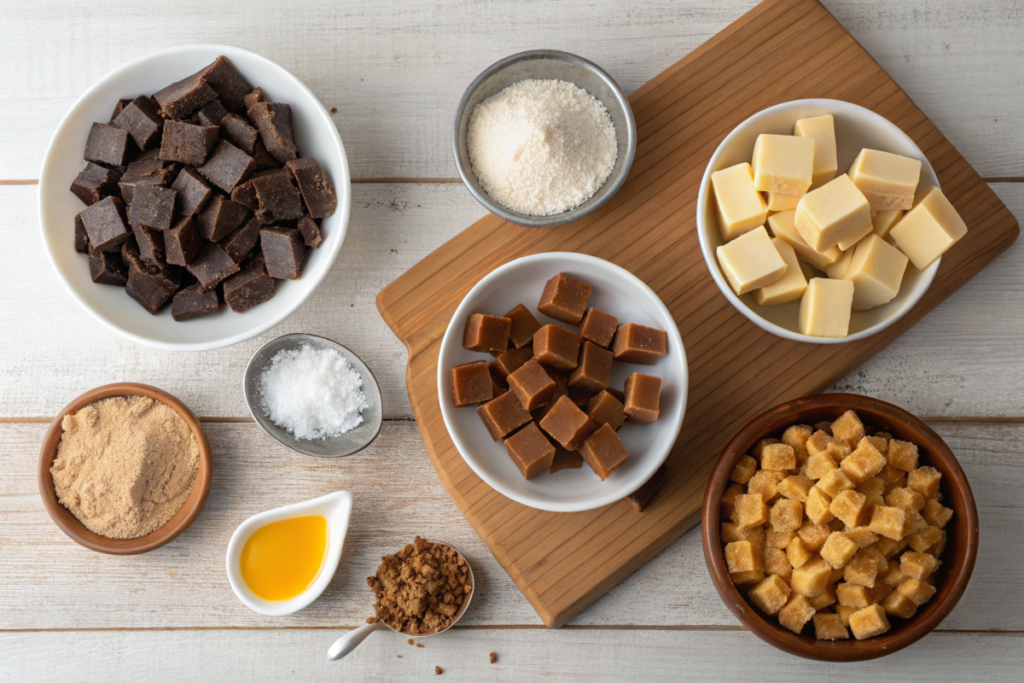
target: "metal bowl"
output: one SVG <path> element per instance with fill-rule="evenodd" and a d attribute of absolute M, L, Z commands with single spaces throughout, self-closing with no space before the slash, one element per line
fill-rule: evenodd
<path fill-rule="evenodd" d="M 382 422 L 382 399 L 379 387 L 371 371 L 356 355 L 343 346 L 329 339 L 309 334 L 289 334 L 277 338 L 269 342 L 257 351 L 248 363 L 243 380 L 243 391 L 248 408 L 258 425 L 274 440 L 291 449 L 307 455 L 322 457 L 341 457 L 354 454 L 372 443 L 379 433 Z M 306 344 L 316 349 L 333 349 L 343 356 L 360 375 L 363 381 L 362 390 L 369 406 L 362 412 L 363 422 L 352 430 L 334 437 L 322 439 L 299 439 L 270 420 L 263 408 L 259 387 L 259 380 L 264 370 L 279 351 L 297 349 Z"/>
<path fill-rule="evenodd" d="M 592 212 L 609 200 L 624 184 L 634 158 L 637 137 L 634 117 L 625 94 L 608 74 L 594 63 L 573 54 L 554 50 L 532 50 L 506 57 L 487 68 L 472 82 L 459 103 L 453 127 L 453 149 L 459 174 L 467 188 L 480 203 L 491 212 L 512 223 L 528 227 L 551 227 L 572 222 Z M 562 213 L 548 216 L 536 216 L 515 212 L 495 202 L 480 185 L 470 162 L 467 142 L 469 121 L 474 110 L 479 103 L 513 84 L 526 79 L 554 79 L 568 81 L 582 88 L 601 102 L 607 109 L 615 128 L 618 146 L 616 162 L 605 184 L 589 199 L 578 207 Z"/>

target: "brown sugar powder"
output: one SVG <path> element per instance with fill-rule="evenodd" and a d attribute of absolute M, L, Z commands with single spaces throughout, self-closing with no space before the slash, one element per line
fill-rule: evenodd
<path fill-rule="evenodd" d="M 145 535 L 161 527 L 180 509 L 192 488 L 198 471 L 199 452 L 195 437 L 187 423 L 171 407 L 147 397 L 125 396 L 99 400 L 62 419 L 63 435 L 51 471 L 58 499 L 92 532 L 112 539 L 130 539 Z"/>

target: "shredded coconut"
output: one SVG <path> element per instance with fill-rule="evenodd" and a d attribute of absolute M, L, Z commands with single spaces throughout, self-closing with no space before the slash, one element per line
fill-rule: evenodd
<path fill-rule="evenodd" d="M 498 203 L 516 212 L 538 216 L 558 214 L 581 205 L 596 193 L 609 177 L 617 157 L 617 146 L 615 129 L 605 105 L 581 88 L 567 81 L 530 79 L 516 83 L 483 101 L 473 110 L 468 129 L 468 152 L 473 169 L 483 189 Z"/>
<path fill-rule="evenodd" d="M 315 349 L 306 344 L 297 349 L 278 351 L 260 377 L 260 390 L 263 409 L 274 423 L 300 439 L 322 439 L 346 433 L 363 422 L 361 412 L 369 406 L 362 390 L 362 378 L 343 356 L 333 349 Z"/>

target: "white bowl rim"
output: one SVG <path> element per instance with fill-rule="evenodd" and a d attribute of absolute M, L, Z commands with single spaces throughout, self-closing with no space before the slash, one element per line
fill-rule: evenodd
<path fill-rule="evenodd" d="M 60 281 L 76 301 L 97 320 L 113 331 L 140 344 L 167 350 L 200 351 L 220 348 L 240 343 L 265 332 L 284 321 L 302 305 L 331 271 L 347 235 L 351 206 L 351 181 L 346 152 L 339 133 L 327 110 L 313 92 L 296 76 L 279 64 L 255 52 L 235 46 L 203 43 L 180 45 L 148 54 L 124 64 L 107 74 L 84 92 L 58 124 L 47 146 L 40 172 L 40 182 L 38 194 L 38 215 L 46 254 Z M 198 49 L 220 52 L 230 59 L 232 54 L 243 54 L 282 72 L 294 81 L 295 85 L 316 103 L 315 113 L 324 119 L 341 162 L 342 176 L 335 183 L 340 214 L 338 227 L 339 237 L 327 257 L 322 272 L 303 278 L 312 285 L 298 295 L 294 305 L 257 326 L 219 339 L 203 342 L 167 342 L 137 334 L 107 318 L 85 301 L 63 274 L 49 246 L 44 219 L 44 198 L 47 193 L 48 168 L 58 153 L 54 146 L 61 133 L 94 92 L 117 80 L 124 72 L 154 61 Z"/>
<path fill-rule="evenodd" d="M 237 527 L 229 542 L 226 554 L 226 568 L 230 585 L 241 602 L 258 613 L 268 616 L 281 616 L 291 614 L 306 607 L 319 597 L 329 584 L 338 567 L 351 515 L 352 495 L 346 491 L 337 491 L 320 497 L 258 513 L 248 518 Z M 326 557 L 315 582 L 300 594 L 286 601 L 267 601 L 255 595 L 246 584 L 240 570 L 240 556 L 245 543 L 256 530 L 273 522 L 319 514 L 327 519 L 329 538 Z"/>
<path fill-rule="evenodd" d="M 514 259 L 494 269 L 473 286 L 462 300 L 453 315 L 442 338 L 438 356 L 437 385 L 440 407 L 445 428 L 458 452 L 473 471 L 486 483 L 499 493 L 512 500 L 528 507 L 553 512 L 580 512 L 599 508 L 620 500 L 633 493 L 651 477 L 665 461 L 674 448 L 686 414 L 689 386 L 688 363 L 680 332 L 673 316 L 659 296 L 644 282 L 632 273 L 618 265 L 601 258 L 576 252 L 542 252 Z M 588 502 L 574 503 L 555 503 L 522 495 L 510 489 L 477 465 L 465 453 L 470 450 L 451 426 L 452 416 L 443 397 L 446 369 L 441 362 L 447 348 L 454 343 L 460 343 L 461 331 L 454 322 L 464 320 L 467 314 L 468 302 L 473 294 L 486 287 L 506 273 L 524 264 L 536 261 L 558 259 L 607 268 L 649 293 L 654 304 L 672 325 L 668 325 L 669 345 L 675 344 L 679 350 L 683 373 L 680 382 L 680 410 L 676 423 L 665 426 L 671 432 L 671 442 L 657 458 L 652 458 L 646 474 L 632 490 L 622 489 L 602 494 Z"/>
<path fill-rule="evenodd" d="M 921 272 L 918 288 L 903 302 L 903 306 L 883 321 L 843 338 L 816 337 L 795 332 L 762 318 L 742 302 L 735 294 L 718 267 L 716 257 L 705 236 L 704 216 L 706 215 L 712 169 L 731 141 L 741 134 L 745 128 L 778 111 L 803 106 L 850 110 L 884 123 L 896 137 L 900 137 L 917 151 L 921 160 L 938 179 L 928 159 L 913 140 L 901 129 L 885 117 L 869 109 L 847 101 L 822 98 L 812 98 L 785 102 L 771 106 L 752 115 L 736 126 L 720 143 L 709 161 L 702 178 L 698 196 L 696 222 L 700 246 L 707 267 L 719 288 L 736 310 L 760 328 L 785 339 L 814 344 L 842 344 L 866 338 L 886 329 L 900 319 L 917 304 L 931 286 L 941 261 L 941 256 Z"/>

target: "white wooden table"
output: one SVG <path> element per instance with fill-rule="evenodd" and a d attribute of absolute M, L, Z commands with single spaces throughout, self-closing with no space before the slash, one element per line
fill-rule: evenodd
<path fill-rule="evenodd" d="M 973 581 L 958 607 L 936 632 L 905 651 L 872 663 L 826 666 L 777 652 L 745 631 L 724 607 L 707 576 L 696 528 L 560 630 L 547 630 L 452 504 L 429 462 L 411 417 L 404 385 L 405 351 L 377 315 L 373 299 L 383 286 L 484 213 L 457 180 L 450 150 L 450 121 L 461 91 L 484 66 L 521 49 L 549 46 L 585 55 L 605 67 L 629 93 L 751 8 L 755 0 L 578 0 L 557 3 L 414 0 L 291 1 L 274 4 L 184 0 L 167 3 L 91 0 L 76 3 L 0 0 L 0 532 L 0 680 L 409 680 L 432 677 L 436 665 L 457 680 L 772 680 L 807 679 L 1024 680 L 1024 349 L 1024 247 L 1016 246 L 879 356 L 841 382 L 836 388 L 881 397 L 926 418 L 953 447 L 972 483 L 981 515 L 982 541 Z M 37 174 L 46 145 L 60 118 L 87 87 L 120 64 L 173 44 L 230 43 L 258 51 L 296 73 L 330 109 L 345 142 L 356 185 L 349 238 L 331 274 L 300 311 L 270 333 L 234 347 L 203 353 L 169 353 L 130 343 L 108 331 L 72 302 L 46 261 L 37 222 Z M 204 418 L 215 453 L 214 482 L 205 508 L 191 528 L 169 546 L 139 557 L 111 557 L 90 552 L 69 541 L 47 517 L 37 491 L 34 471 L 41 438 L 52 415 L 74 395 L 111 380 L 154 384 L 180 397 Z M 826 0 L 826 5 L 955 144 L 1022 221 L 1024 213 L 1024 7 L 1019 0 Z M 332 337 L 359 353 L 380 379 L 388 419 L 373 448 L 340 462 L 325 462 L 285 451 L 250 421 L 240 390 L 241 371 L 253 351 L 274 336 L 298 330 Z M 236 601 L 222 566 L 227 540 L 237 524 L 252 513 L 337 489 L 352 490 L 357 504 L 341 566 L 331 586 L 313 606 L 289 618 L 261 618 Z M 370 615 L 372 600 L 364 581 L 380 559 L 417 534 L 451 542 L 470 557 L 479 583 L 473 606 L 458 628 L 415 649 L 393 634 L 376 634 L 344 662 L 330 663 L 323 657 L 329 642 Z"/>

